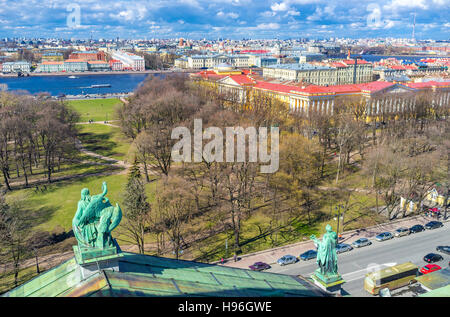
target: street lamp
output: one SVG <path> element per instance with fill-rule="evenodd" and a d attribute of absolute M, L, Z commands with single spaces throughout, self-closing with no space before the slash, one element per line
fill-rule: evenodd
<path fill-rule="evenodd" d="M 343 210 L 344 206 L 343 205 L 339 205 L 334 207 L 337 212 L 337 214 L 335 214 L 334 220 L 337 220 L 337 228 L 336 232 L 338 237 L 339 237 L 339 226 L 341 218 L 343 221 L 344 217 L 344 214 L 341 215 L 341 207 Z"/>

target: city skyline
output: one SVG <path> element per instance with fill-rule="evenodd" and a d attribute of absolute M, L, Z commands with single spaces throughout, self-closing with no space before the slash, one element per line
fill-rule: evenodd
<path fill-rule="evenodd" d="M 377 38 L 381 37 L 412 38 L 415 15 L 415 38 L 419 40 L 423 39 L 448 40 L 450 24 L 448 18 L 450 11 L 450 0 L 409 0 L 359 1 L 349 0 L 344 3 L 336 1 L 288 0 L 265 1 L 247 0 L 217 0 L 133 1 L 105 1 L 100 4 L 91 0 L 82 0 L 70 3 L 59 0 L 51 0 L 44 3 L 37 1 L 20 1 L 0 0 L 0 37 L 24 37 L 31 38 L 48 37 L 81 39 L 89 37 L 111 39 L 117 37 L 131 39 L 171 38 L 210 39 L 224 38 L 233 39 L 251 38 L 255 39 L 320 38 L 345 37 L 352 38 Z"/>

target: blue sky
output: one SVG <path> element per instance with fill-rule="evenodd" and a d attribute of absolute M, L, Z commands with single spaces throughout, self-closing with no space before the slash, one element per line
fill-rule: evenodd
<path fill-rule="evenodd" d="M 362 38 L 371 37 L 411 37 L 413 16 L 416 15 L 416 39 L 450 39 L 450 0 L 305 0 L 173 0 L 169 1 L 157 0 L 76 0 L 72 1 L 62 0 L 30 0 L 24 1 L 0 0 L 0 37 L 36 37 L 89 38 L 91 34 L 95 38 L 171 38 L 178 37 L 198 39 L 204 38 L 215 39 L 219 37 L 232 39 L 253 38 L 297 38 L 304 37 L 317 38 L 340 37 Z"/>

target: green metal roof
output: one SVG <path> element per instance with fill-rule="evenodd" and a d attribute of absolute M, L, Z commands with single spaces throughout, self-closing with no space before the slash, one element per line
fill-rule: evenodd
<path fill-rule="evenodd" d="M 429 292 L 419 295 L 419 297 L 450 297 L 450 283 L 449 285 L 439 288 L 433 290 Z"/>
<path fill-rule="evenodd" d="M 446 268 L 430 273 L 417 277 L 416 278 L 417 281 L 421 284 L 428 289 L 433 290 L 441 288 L 450 284 L 450 268 Z"/>
<path fill-rule="evenodd" d="M 266 272 L 256 272 L 248 270 L 209 264 L 123 252 L 117 257 L 119 264 L 119 271 L 100 270 L 85 280 L 81 280 L 80 268 L 73 258 L 48 271 L 43 273 L 26 283 L 2 295 L 11 297 L 44 296 L 48 297 L 57 296 L 199 296 L 232 297 L 285 296 L 329 296 L 329 295 L 304 278 Z"/>

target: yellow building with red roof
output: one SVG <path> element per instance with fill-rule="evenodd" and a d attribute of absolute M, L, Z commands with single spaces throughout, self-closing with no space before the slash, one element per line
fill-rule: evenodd
<path fill-rule="evenodd" d="M 276 82 L 264 80 L 259 76 L 248 71 L 235 74 L 237 71 L 227 74 L 212 70 L 192 74 L 192 78 L 216 88 L 220 94 L 232 101 L 246 104 L 255 93 L 264 93 L 285 103 L 292 113 L 300 113 L 307 114 L 312 111 L 332 115 L 336 106 L 340 104 L 343 98 L 351 96 L 361 97 L 361 102 L 365 107 L 365 114 L 367 122 L 374 120 L 383 121 L 389 118 L 397 117 L 399 113 L 411 110 L 415 106 L 417 93 L 431 90 L 433 98 L 432 105 L 442 107 L 448 106 L 450 102 L 450 82 L 434 82 L 401 84 L 383 81 L 374 81 L 366 83 L 323 86 L 311 84 L 299 83 L 292 81 L 285 83 Z"/>

